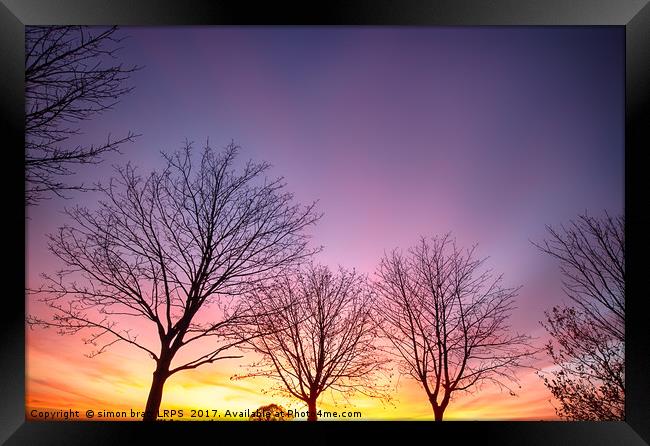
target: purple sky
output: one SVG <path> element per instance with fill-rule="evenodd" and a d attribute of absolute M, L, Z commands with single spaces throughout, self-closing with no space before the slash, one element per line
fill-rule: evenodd
<path fill-rule="evenodd" d="M 339 263 L 371 274 L 384 250 L 413 245 L 419 236 L 453 232 L 461 245 L 479 243 L 478 254 L 490 257 L 489 265 L 504 275 L 506 285 L 522 285 L 513 326 L 539 335 L 543 311 L 562 299 L 560 279 L 555 262 L 538 252 L 529 241 L 544 238 L 544 224 L 559 225 L 585 211 L 622 213 L 624 200 L 624 35 L 623 27 L 509 28 L 356 28 L 352 27 L 284 28 L 122 28 L 129 36 L 120 57 L 127 63 L 145 66 L 131 77 L 135 90 L 112 111 L 84 125 L 83 142 L 101 142 L 109 131 L 116 137 L 132 130 L 143 135 L 104 164 L 86 168 L 79 177 L 93 180 L 109 178 L 112 164 L 132 161 L 147 170 L 160 164 L 159 150 L 177 150 L 186 138 L 201 146 L 208 137 L 212 146 L 223 147 L 232 140 L 242 146 L 242 157 L 272 162 L 272 175 L 283 175 L 300 202 L 318 201 L 324 217 L 313 231 L 314 242 L 326 247 L 318 259 L 333 266 Z M 31 281 L 41 272 L 51 270 L 52 259 L 45 249 L 45 234 L 64 222 L 58 212 L 66 204 L 95 202 L 95 195 L 75 194 L 73 200 L 54 199 L 28 211 L 28 273 Z"/>

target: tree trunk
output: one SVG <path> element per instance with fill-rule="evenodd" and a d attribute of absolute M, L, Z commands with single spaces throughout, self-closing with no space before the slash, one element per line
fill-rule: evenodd
<path fill-rule="evenodd" d="M 436 405 L 432 404 L 434 415 L 434 420 L 437 421 L 442 421 L 443 419 L 444 412 L 444 408 Z"/>
<path fill-rule="evenodd" d="M 443 421 L 444 413 L 448 405 L 450 400 L 451 392 L 446 392 L 441 402 L 438 404 L 437 398 L 433 395 L 428 398 L 432 406 L 434 414 L 434 421 Z"/>
<path fill-rule="evenodd" d="M 312 398 L 307 401 L 308 405 L 308 421 L 317 421 L 317 419 L 316 398 Z"/>
<path fill-rule="evenodd" d="M 162 399 L 164 385 L 169 375 L 169 365 L 171 361 L 171 357 L 169 360 L 159 360 L 156 370 L 154 372 L 151 386 L 146 405 L 143 421 L 155 421 L 157 418 Z"/>

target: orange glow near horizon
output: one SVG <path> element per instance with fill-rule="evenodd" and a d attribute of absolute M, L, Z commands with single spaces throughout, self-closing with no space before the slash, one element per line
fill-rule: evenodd
<path fill-rule="evenodd" d="M 151 359 L 127 346 L 118 346 L 94 358 L 83 356 L 86 348 L 80 336 L 53 336 L 53 332 L 37 329 L 27 332 L 26 379 L 26 418 L 39 419 L 30 415 L 33 410 L 80 410 L 80 420 L 86 420 L 85 412 L 92 409 L 95 413 L 93 420 L 102 421 L 96 415 L 101 411 L 126 411 L 128 419 L 140 419 L 130 416 L 131 411 L 142 411 L 146 401 L 154 364 Z M 161 410 L 184 410 L 183 419 L 189 419 L 190 410 L 218 411 L 219 418 L 205 417 L 197 419 L 226 419 L 226 411 L 236 412 L 250 410 L 272 403 L 280 404 L 287 409 L 307 410 L 302 402 L 282 396 L 266 393 L 273 383 L 263 378 L 231 380 L 233 374 L 242 372 L 250 359 L 246 357 L 239 359 L 230 359 L 175 374 L 166 382 Z M 521 388 L 517 397 L 488 386 L 475 393 L 459 395 L 451 402 L 445 414 L 445 420 L 552 420 L 557 419 L 549 399 L 550 395 L 532 370 L 521 373 Z M 396 384 L 392 403 L 358 395 L 346 402 L 336 395 L 322 394 L 317 406 L 324 411 L 361 411 L 361 420 L 432 420 L 432 410 L 419 384 L 413 380 L 403 377 Z M 333 421 L 342 418 L 326 418 Z"/>

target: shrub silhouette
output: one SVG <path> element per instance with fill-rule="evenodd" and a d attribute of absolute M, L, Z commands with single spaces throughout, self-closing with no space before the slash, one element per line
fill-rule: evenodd
<path fill-rule="evenodd" d="M 275 404 L 270 404 L 268 405 L 262 406 L 257 409 L 250 415 L 249 420 L 252 421 L 291 421 L 294 417 L 288 413 L 286 409 L 279 405 Z"/>

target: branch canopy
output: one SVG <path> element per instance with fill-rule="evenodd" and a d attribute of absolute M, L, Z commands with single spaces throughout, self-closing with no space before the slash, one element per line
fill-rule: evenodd
<path fill-rule="evenodd" d="M 614 217 L 605 212 L 604 216 L 596 217 L 585 214 L 558 229 L 548 226 L 549 238 L 536 246 L 559 261 L 565 293 L 570 300 L 570 305 L 563 304 L 554 307 L 546 314 L 546 319 L 542 324 L 551 337 L 545 348 L 555 365 L 555 370 L 539 374 L 547 387 L 560 404 L 555 410 L 560 417 L 570 420 L 625 420 L 625 240 L 623 216 Z"/>
<path fill-rule="evenodd" d="M 140 68 L 136 66 L 125 66 L 116 59 L 123 38 L 117 36 L 117 27 L 100 29 L 83 26 L 26 26 L 25 31 L 25 94 L 26 104 L 25 127 L 26 144 L 25 161 L 27 186 L 26 191 L 26 204 L 34 204 L 52 193 L 63 197 L 67 190 L 86 190 L 90 188 L 81 184 L 73 185 L 65 183 L 62 178 L 75 174 L 75 165 L 101 162 L 104 153 L 119 150 L 120 145 L 133 139 L 136 135 L 130 132 L 122 137 L 115 139 L 108 136 L 105 142 L 88 146 L 71 144 L 71 138 L 80 133 L 78 123 L 92 119 L 115 106 L 121 98 L 133 90 L 128 81 L 131 73 Z"/>
<path fill-rule="evenodd" d="M 509 320 L 518 290 L 501 286 L 502 278 L 483 268 L 486 259 L 475 259 L 475 247 L 465 250 L 459 248 L 448 233 L 441 237 L 421 238 L 419 243 L 405 252 L 395 250 L 385 255 L 377 271 L 376 290 L 379 296 L 377 311 L 383 335 L 388 344 L 387 351 L 398 358 L 401 372 L 420 382 L 437 414 L 444 411 L 454 392 L 469 391 L 487 381 L 511 391 L 517 382 L 516 369 L 527 365 L 535 351 L 529 345 L 530 337 L 510 331 Z"/>
<path fill-rule="evenodd" d="M 250 373 L 242 377 L 263 376 L 276 380 L 279 385 L 273 389 L 306 402 L 314 401 L 324 392 L 328 390 L 346 397 L 357 392 L 374 397 L 387 398 L 386 388 L 379 380 L 385 369 L 386 360 L 374 344 L 377 333 L 377 328 L 371 315 L 373 294 L 364 277 L 355 272 L 341 268 L 335 273 L 324 266 L 309 264 L 289 274 L 284 275 L 265 287 L 255 291 L 250 302 L 259 310 L 250 329 L 256 334 L 246 346 L 262 356 L 261 361 L 252 365 Z"/>
<path fill-rule="evenodd" d="M 105 340 L 94 353 L 100 353 L 114 342 L 125 341 L 144 350 L 157 360 L 170 360 L 179 349 L 190 343 L 202 341 L 206 352 L 170 369 L 170 373 L 192 368 L 220 359 L 224 351 L 243 341 L 232 334 L 236 327 L 248 321 L 250 305 L 243 305 L 242 295 L 262 282 L 274 277 L 316 251 L 309 248 L 306 230 L 321 217 L 315 211 L 315 202 L 305 207 L 295 203 L 281 178 L 269 180 L 265 175 L 269 168 L 268 164 L 249 161 L 238 166 L 236 162 L 238 147 L 232 144 L 220 153 L 206 146 L 195 162 L 190 143 L 181 150 L 164 156 L 166 168 L 143 176 L 130 164 L 117 169 L 117 174 L 106 186 L 100 186 L 103 198 L 95 209 L 77 206 L 65 210 L 71 222 L 49 236 L 49 249 L 66 267 L 56 274 L 46 277 L 43 287 L 36 291 L 54 312 L 54 319 L 30 318 L 31 323 L 57 328 L 64 335 L 89 328 L 93 334 L 91 343 Z M 139 322 L 144 320 L 160 340 L 160 346 L 156 347 L 139 342 L 134 332 L 146 325 Z"/>

